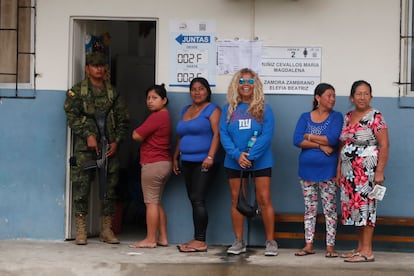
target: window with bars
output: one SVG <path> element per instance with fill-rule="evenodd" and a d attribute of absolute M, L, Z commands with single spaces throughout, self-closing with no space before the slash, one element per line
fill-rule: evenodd
<path fill-rule="evenodd" d="M 399 76 L 400 94 L 401 97 L 414 97 L 414 45 L 413 41 L 414 19 L 413 21 L 414 9 L 413 0 L 400 0 L 401 5 L 400 32 L 400 72 Z"/>
<path fill-rule="evenodd" d="M 0 0 L 0 97 L 11 97 L 15 98 L 22 97 L 27 97 L 27 93 L 21 93 L 21 90 L 32 90 L 30 97 L 34 97 L 35 85 L 35 28 L 36 0 Z"/>

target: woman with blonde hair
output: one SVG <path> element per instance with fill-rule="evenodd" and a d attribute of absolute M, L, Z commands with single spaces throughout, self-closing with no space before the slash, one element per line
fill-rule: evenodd
<path fill-rule="evenodd" d="M 240 176 L 242 176 L 244 186 L 248 177 L 252 176 L 255 185 L 257 201 L 260 207 L 266 233 L 265 256 L 276 256 L 278 252 L 277 244 L 274 238 L 274 211 L 270 194 L 273 159 L 271 146 L 274 127 L 274 118 L 271 106 L 265 103 L 262 82 L 253 70 L 245 68 L 237 72 L 233 77 L 228 89 L 227 98 L 227 103 L 223 108 L 220 124 L 220 137 L 222 145 L 226 152 L 224 165 L 230 186 L 232 201 L 231 214 L 235 236 L 235 241 L 226 253 L 236 255 L 246 252 L 246 244 L 243 239 L 243 232 L 244 216 L 236 209 L 240 185 Z M 247 148 L 248 141 L 256 133 L 256 141 L 251 148 Z"/>

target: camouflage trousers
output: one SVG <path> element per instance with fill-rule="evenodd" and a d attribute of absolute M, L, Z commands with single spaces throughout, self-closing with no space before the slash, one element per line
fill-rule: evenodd
<path fill-rule="evenodd" d="M 76 161 L 76 165 L 71 165 L 71 173 L 73 208 L 74 214 L 87 214 L 88 212 L 91 185 L 99 185 L 97 174 L 97 169 L 93 169 L 85 170 L 80 167 L 80 165 L 87 161 L 96 159 L 95 152 L 89 151 L 82 151 L 74 154 Z M 106 196 L 102 203 L 102 216 L 112 216 L 115 212 L 117 196 L 116 190 L 119 179 L 119 171 L 120 165 L 117 156 L 113 156 L 108 159 L 108 163 L 106 187 Z"/>

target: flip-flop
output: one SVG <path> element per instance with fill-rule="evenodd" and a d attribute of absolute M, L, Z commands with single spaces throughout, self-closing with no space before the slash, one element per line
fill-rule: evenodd
<path fill-rule="evenodd" d="M 350 258 L 345 259 L 344 262 L 354 263 L 369 262 L 374 262 L 375 260 L 374 256 L 368 257 L 364 255 L 363 255 L 358 252 L 359 253 L 356 253 Z"/>
<path fill-rule="evenodd" d="M 354 249 L 349 252 L 343 253 L 339 256 L 342 258 L 350 258 L 354 256 L 354 255 L 358 253 L 357 251 L 356 253 L 356 249 Z"/>
<path fill-rule="evenodd" d="M 328 258 L 336 258 L 338 257 L 338 253 L 336 251 L 332 250 L 333 251 L 326 251 L 325 257 Z"/>
<path fill-rule="evenodd" d="M 194 253 L 203 252 L 207 252 L 207 247 L 205 248 L 196 248 L 188 246 L 185 246 L 183 247 L 179 245 L 177 245 L 178 250 L 183 253 Z"/>
<path fill-rule="evenodd" d="M 294 253 L 295 256 L 303 256 L 315 254 L 315 251 L 311 251 L 303 249 L 302 249 L 299 251 Z"/>
<path fill-rule="evenodd" d="M 170 246 L 169 245 L 168 243 L 164 244 L 157 242 L 157 246 L 166 247 Z"/>

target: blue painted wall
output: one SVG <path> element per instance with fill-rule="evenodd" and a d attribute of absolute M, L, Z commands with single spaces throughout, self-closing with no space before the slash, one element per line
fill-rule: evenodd
<path fill-rule="evenodd" d="M 24 238 L 43 239 L 62 239 L 64 232 L 64 208 L 66 141 L 65 115 L 62 107 L 65 94 L 52 91 L 37 91 L 37 99 L 2 99 L 0 106 L 0 239 Z"/>
<path fill-rule="evenodd" d="M 65 175 L 66 151 L 66 125 L 63 104 L 65 95 L 63 91 L 37 91 L 37 97 L 33 100 L 2 99 L 0 109 L 0 239 L 30 238 L 37 239 L 64 239 Z M 389 160 L 386 172 L 386 184 L 388 188 L 386 196 L 379 206 L 378 214 L 382 216 L 399 216 L 414 217 L 414 210 L 411 206 L 411 198 L 414 193 L 412 182 L 412 155 L 414 145 L 411 141 L 414 136 L 414 108 L 399 108 L 399 100 L 395 98 L 373 98 L 372 105 L 382 111 L 389 126 L 391 146 Z M 276 124 L 273 148 L 275 163 L 273 170 L 272 189 L 273 204 L 277 212 L 303 213 L 303 202 L 301 192 L 297 179 L 297 161 L 299 150 L 292 145 L 292 135 L 297 119 L 301 113 L 311 108 L 312 96 L 267 95 L 267 100 L 273 107 Z M 165 191 L 164 202 L 168 218 L 169 239 L 173 244 L 191 239 L 193 231 L 191 209 L 186 193 L 182 176 L 172 176 Z M 208 203 L 210 220 L 207 238 L 210 244 L 229 244 L 234 240 L 230 215 L 230 196 L 227 182 L 222 168 L 209 192 Z M 182 106 L 190 102 L 189 93 L 169 93 L 170 109 L 175 127 Z M 264 241 L 264 234 L 261 220 L 254 220 L 250 226 L 250 235 L 245 237 L 254 245 L 262 245 Z M 344 113 L 352 107 L 347 97 L 337 97 L 336 110 Z M 212 100 L 221 106 L 225 103 L 225 94 L 214 94 Z"/>
<path fill-rule="evenodd" d="M 267 95 L 266 99 L 273 108 L 275 119 L 275 133 L 273 141 L 273 150 L 275 161 L 272 180 L 272 193 L 273 205 L 276 212 L 295 213 L 303 213 L 303 199 L 297 176 L 297 161 L 300 150 L 292 145 L 292 137 L 296 122 L 302 112 L 310 110 L 313 97 L 301 95 Z M 414 217 L 414 211 L 410 204 L 414 189 L 410 179 L 413 167 L 411 154 L 414 150 L 414 145 L 410 141 L 414 131 L 414 121 L 410 119 L 414 114 L 414 108 L 399 108 L 399 100 L 395 98 L 373 98 L 372 105 L 383 113 L 388 124 L 391 144 L 388 164 L 386 170 L 386 184 L 388 188 L 386 196 L 383 201 L 379 203 L 378 216 L 397 216 Z M 234 239 L 230 214 L 230 194 L 223 170 L 210 190 L 208 201 L 210 220 L 207 239 L 212 243 L 229 244 Z M 165 192 L 165 200 L 168 217 L 169 237 L 172 242 L 181 242 L 192 237 L 191 207 L 186 196 L 182 177 L 172 177 Z M 250 225 L 250 231 L 245 231 L 245 238 L 255 245 L 263 245 L 264 232 L 262 223 L 260 219 L 254 219 Z M 170 93 L 169 97 L 174 106 L 169 107 L 172 111 L 175 123 L 178 117 L 178 110 L 189 101 L 188 95 Z M 345 113 L 353 108 L 348 97 L 337 97 L 335 110 Z M 212 101 L 221 105 L 225 104 L 225 94 L 212 96 Z"/>

